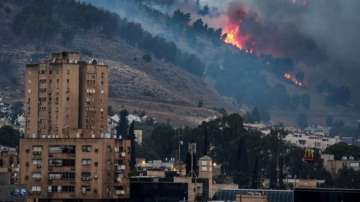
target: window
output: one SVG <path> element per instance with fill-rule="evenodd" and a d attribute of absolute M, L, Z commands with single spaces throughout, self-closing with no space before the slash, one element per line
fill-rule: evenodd
<path fill-rule="evenodd" d="M 73 159 L 64 159 L 63 162 L 63 166 L 75 166 L 75 160 Z"/>
<path fill-rule="evenodd" d="M 42 160 L 40 159 L 33 159 L 32 162 L 33 165 L 41 165 L 42 164 Z"/>
<path fill-rule="evenodd" d="M 41 179 L 41 173 L 39 172 L 33 172 L 32 175 L 32 179 L 36 179 L 37 180 Z"/>
<path fill-rule="evenodd" d="M 61 173 L 49 173 L 48 176 L 49 180 L 57 180 L 61 179 L 62 176 Z"/>
<path fill-rule="evenodd" d="M 75 146 L 73 145 L 51 145 L 53 146 L 49 146 L 49 153 L 61 153 L 74 154 L 75 152 Z"/>
<path fill-rule="evenodd" d="M 91 173 L 89 172 L 82 172 L 81 175 L 81 180 L 84 181 L 90 181 L 91 179 Z"/>
<path fill-rule="evenodd" d="M 48 186 L 48 192 L 73 192 L 75 191 L 75 187 L 73 186 Z"/>
<path fill-rule="evenodd" d="M 125 191 L 123 187 L 121 186 L 116 186 L 114 187 L 115 191 L 115 194 L 118 195 L 124 195 L 125 193 Z"/>
<path fill-rule="evenodd" d="M 41 186 L 32 186 L 31 189 L 32 192 L 41 192 Z"/>
<path fill-rule="evenodd" d="M 73 145 L 63 145 L 63 153 L 72 154 L 76 153 L 75 152 L 75 146 Z"/>
<path fill-rule="evenodd" d="M 82 165 L 91 165 L 92 161 L 91 159 L 82 159 Z"/>
<path fill-rule="evenodd" d="M 63 166 L 63 160 L 61 159 L 49 159 L 48 163 L 49 165 L 50 166 L 59 167 Z"/>
<path fill-rule="evenodd" d="M 40 145 L 36 145 L 32 146 L 32 151 L 35 152 L 42 152 L 42 148 L 44 148 Z"/>
<path fill-rule="evenodd" d="M 92 146 L 90 145 L 83 145 L 82 148 L 82 152 L 91 152 L 92 150 Z"/>
<path fill-rule="evenodd" d="M 48 149 L 49 153 L 62 153 L 62 149 L 63 150 L 61 146 L 55 145 L 51 146 L 50 145 Z"/>
<path fill-rule="evenodd" d="M 75 173 L 71 172 L 64 172 L 66 173 L 62 173 L 62 179 L 65 180 L 74 180 L 75 178 Z"/>
<path fill-rule="evenodd" d="M 61 192 L 61 186 L 48 186 L 48 192 L 51 192 L 49 193 L 54 192 Z"/>
<path fill-rule="evenodd" d="M 82 186 L 81 189 L 82 193 L 84 193 L 84 194 L 91 191 L 91 187 L 89 186 Z"/>

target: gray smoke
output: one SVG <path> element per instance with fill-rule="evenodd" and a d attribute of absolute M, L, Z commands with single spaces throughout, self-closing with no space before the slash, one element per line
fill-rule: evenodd
<path fill-rule="evenodd" d="M 242 26 L 243 31 L 250 34 L 255 42 L 258 49 L 280 52 L 299 58 L 307 59 L 314 58 L 319 58 L 342 64 L 355 64 L 352 66 L 360 65 L 360 59 L 358 51 L 360 48 L 360 40 L 357 39 L 360 35 L 360 16 L 358 12 L 360 9 L 360 1 L 354 0 L 348 0 L 344 1 L 338 0 L 273 0 L 269 1 L 265 0 L 236 0 L 222 1 L 220 5 L 218 0 L 202 0 L 201 2 L 206 3 L 211 6 L 215 6 L 222 10 L 224 15 L 228 15 L 232 19 L 239 22 Z M 246 16 L 238 16 L 240 10 L 246 12 Z"/>

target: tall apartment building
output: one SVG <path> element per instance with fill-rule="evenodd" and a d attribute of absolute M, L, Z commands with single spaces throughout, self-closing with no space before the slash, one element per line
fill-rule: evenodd
<path fill-rule="evenodd" d="M 129 194 L 129 183 L 127 178 L 129 170 L 129 157 L 131 148 L 130 141 L 115 139 L 111 134 L 107 134 L 108 82 L 108 67 L 94 60 L 87 62 L 81 61 L 79 53 L 71 52 L 54 53 L 46 60 L 39 64 L 33 64 L 27 65 L 25 76 L 25 115 L 26 119 L 25 128 L 25 138 L 20 141 L 20 183 L 26 184 L 29 191 L 29 199 L 52 200 L 60 201 L 69 200 L 116 200 L 128 198 Z"/>
<path fill-rule="evenodd" d="M 88 63 L 81 61 L 79 53 L 57 53 L 51 55 L 50 59 L 39 64 L 31 64 L 27 66 L 25 77 L 26 81 L 25 106 L 26 120 L 25 127 L 27 138 L 90 138 L 92 137 L 101 138 L 105 135 L 107 126 L 108 82 L 108 67 L 93 60 Z"/>

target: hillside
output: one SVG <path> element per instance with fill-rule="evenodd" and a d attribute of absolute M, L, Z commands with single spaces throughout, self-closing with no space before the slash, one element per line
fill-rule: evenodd
<path fill-rule="evenodd" d="M 156 35 L 164 37 L 182 49 L 194 54 L 205 64 L 206 68 L 204 75 L 208 84 L 212 85 L 221 95 L 231 97 L 245 108 L 261 107 L 269 111 L 274 123 L 281 122 L 294 125 L 298 116 L 305 114 L 311 124 L 324 124 L 328 117 L 353 125 L 357 124 L 360 109 L 359 102 L 358 80 L 354 78 L 357 64 L 335 61 L 336 57 L 333 53 L 336 49 L 326 50 L 328 47 L 318 43 L 320 39 L 305 34 L 296 28 L 301 26 L 301 22 L 296 21 L 300 15 L 308 16 L 312 9 L 317 9 L 319 14 L 323 12 L 320 6 L 315 2 L 308 6 L 286 1 L 267 1 L 263 3 L 258 2 L 254 3 L 265 8 L 273 6 L 282 16 L 272 15 L 272 11 L 254 9 L 254 16 L 239 4 L 228 3 L 241 1 L 228 1 L 221 3 L 214 1 L 167 1 L 166 5 L 161 1 L 151 0 L 141 1 L 113 0 L 81 0 L 112 11 L 123 17 L 142 25 L 144 29 Z M 226 36 L 221 33 L 231 34 L 233 41 L 238 37 L 237 45 L 244 48 L 234 47 L 224 43 Z M 327 21 L 334 16 L 324 12 L 320 19 Z M 283 21 L 287 16 L 294 17 L 288 21 Z M 256 13 L 260 19 L 263 13 L 265 19 L 257 20 Z M 348 19 L 344 16 L 338 16 L 341 20 Z M 306 22 L 312 24 L 318 23 L 310 20 Z M 293 82 L 301 82 L 301 87 Z M 241 33 L 241 26 L 246 32 Z M 251 53 L 254 46 L 255 54 Z M 234 34 L 234 28 L 239 30 Z M 335 36 L 336 40 L 343 39 Z M 353 33 L 356 29 L 350 29 Z M 350 60 L 352 54 L 348 54 Z M 286 80 L 285 75 L 290 76 Z M 207 13 L 203 10 L 207 8 Z M 348 50 L 350 46 L 344 49 Z"/>
<path fill-rule="evenodd" d="M 271 122 L 295 125 L 298 117 L 305 115 L 309 123 L 324 124 L 329 116 L 336 122 L 344 122 L 353 126 L 357 124 L 359 109 L 356 100 L 356 88 L 334 80 L 324 74 L 322 67 L 305 65 L 300 64 L 290 58 L 255 54 L 248 50 L 236 48 L 224 42 L 221 29 L 216 29 L 207 24 L 194 13 L 185 13 L 180 11 L 166 12 L 149 7 L 138 1 L 105 1 L 89 0 L 85 2 L 95 3 L 98 7 L 72 0 L 8 0 L 0 2 L 0 34 L 0 68 L 4 73 L 0 75 L 1 92 L 11 100 L 22 98 L 22 75 L 25 63 L 38 61 L 54 51 L 75 50 L 81 52 L 85 59 L 96 58 L 104 60 L 111 67 L 111 79 L 110 88 L 112 105 L 117 109 L 126 108 L 136 111 L 146 111 L 163 121 L 172 121 L 178 125 L 198 123 L 205 118 L 216 116 L 223 107 L 229 111 L 239 110 L 238 104 L 242 109 L 251 110 L 256 107 L 271 114 Z M 302 81 L 300 86 L 295 83 Z"/>
<path fill-rule="evenodd" d="M 22 77 L 26 63 L 35 62 L 46 57 L 51 52 L 70 50 L 80 51 L 84 59 L 95 57 L 100 59 L 110 66 L 110 101 L 114 109 L 127 108 L 131 111 L 144 111 L 161 121 L 169 121 L 178 125 L 194 125 L 207 118 L 220 114 L 210 108 L 224 107 L 233 110 L 232 105 L 227 102 L 212 89 L 205 84 L 201 78 L 165 60 L 154 57 L 144 57 L 147 53 L 133 46 L 119 37 L 107 36 L 98 29 L 100 22 L 92 28 L 76 32 L 70 41 L 65 41 L 56 36 L 48 40 L 38 37 L 45 28 L 35 33 L 16 33 L 13 28 L 15 20 L 19 20 L 19 13 L 24 15 L 24 9 L 28 9 L 29 2 L 17 0 L 18 1 L 6 1 L 0 4 L 0 12 L 1 16 L 0 23 L 1 42 L 0 53 L 2 63 L 1 68 L 5 73 L 1 75 L 1 94 L 9 100 L 22 100 Z M 97 15 L 107 15 L 107 12 L 90 7 Z M 199 100 L 205 102 L 203 107 L 198 107 Z M 73 0 L 66 3 L 77 5 Z M 60 1 L 53 1 L 53 6 Z M 35 12 L 33 9 L 25 12 Z"/>

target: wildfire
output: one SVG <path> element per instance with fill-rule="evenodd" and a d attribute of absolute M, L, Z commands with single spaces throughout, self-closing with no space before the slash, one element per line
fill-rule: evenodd
<path fill-rule="evenodd" d="M 224 40 L 225 43 L 230 44 L 240 49 L 242 49 L 246 48 L 246 44 L 248 39 L 246 36 L 241 33 L 241 30 L 239 25 L 238 25 L 231 24 L 226 27 L 225 26 L 224 32 L 226 35 L 225 39 Z"/>
<path fill-rule="evenodd" d="M 295 85 L 299 87 L 304 87 L 304 83 L 300 81 L 297 79 L 296 78 L 296 77 L 289 73 L 285 73 L 284 75 L 284 79 L 285 79 L 291 82 Z"/>

